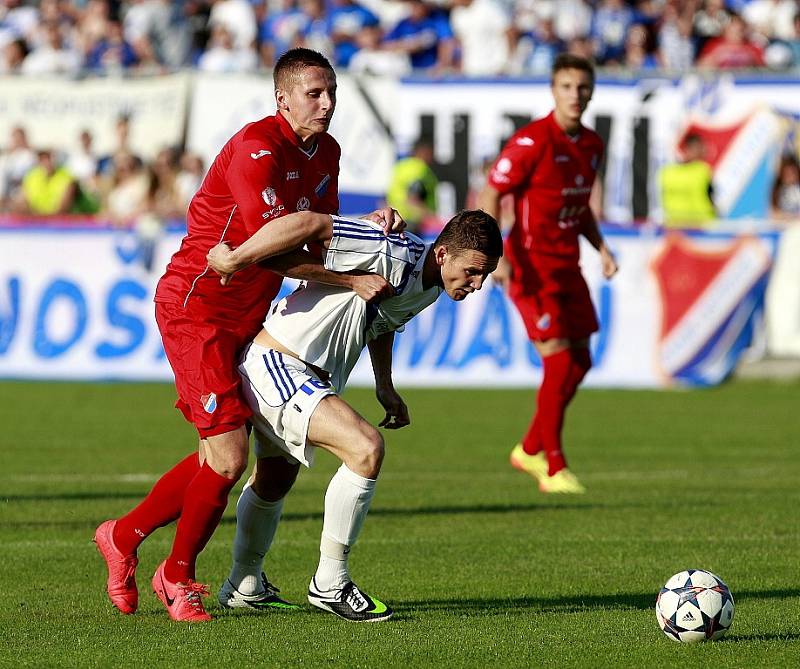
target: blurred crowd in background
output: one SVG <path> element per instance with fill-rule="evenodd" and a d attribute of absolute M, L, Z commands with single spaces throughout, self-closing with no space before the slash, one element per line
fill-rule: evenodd
<path fill-rule="evenodd" d="M 470 76 L 547 73 L 556 54 L 567 50 L 592 58 L 601 66 L 639 71 L 657 68 L 681 72 L 689 67 L 782 69 L 800 65 L 800 14 L 796 0 L 393 0 L 131 0 L 123 2 L 96 0 L 25 2 L 21 0 L 2 0 L 0 7 L 0 74 L 21 74 L 153 72 L 186 67 L 215 72 L 248 72 L 271 67 L 281 53 L 294 46 L 306 46 L 327 54 L 338 69 L 378 74 L 461 73 Z"/>
<path fill-rule="evenodd" d="M 43 1 L 0 0 L 0 76 L 84 76 L 161 73 L 183 68 L 220 73 L 246 73 L 269 69 L 284 51 L 304 45 L 327 54 L 338 71 L 389 76 L 462 76 L 477 77 L 547 75 L 556 55 L 566 50 L 591 58 L 602 68 L 638 76 L 649 71 L 678 74 L 694 68 L 711 70 L 765 68 L 782 72 L 800 66 L 800 2 L 793 0 L 373 0 L 219 0 Z M 97 155 L 90 127 L 81 132 L 78 150 L 64 156 L 29 144 L 24 127 L 13 127 L 9 137 L 0 138 L 0 211 L 25 215 L 96 214 L 122 224 L 149 212 L 160 220 L 182 217 L 207 168 L 198 155 L 166 147 L 147 165 L 127 145 L 131 119 L 123 115 L 117 122 L 117 148 L 108 155 Z M 774 218 L 794 218 L 800 214 L 800 169 L 796 155 L 786 155 L 781 163 L 770 206 Z"/>

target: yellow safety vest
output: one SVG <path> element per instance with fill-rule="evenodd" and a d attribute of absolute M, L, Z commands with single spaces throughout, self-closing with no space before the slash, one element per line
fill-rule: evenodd
<path fill-rule="evenodd" d="M 25 198 L 33 214 L 48 215 L 57 213 L 67 191 L 75 179 L 66 169 L 62 167 L 55 170 L 52 175 L 48 175 L 43 167 L 37 166 L 27 173 L 23 180 L 22 187 Z"/>
<path fill-rule="evenodd" d="M 660 174 L 663 212 L 666 226 L 687 227 L 693 224 L 710 224 L 717 216 L 709 194 L 709 187 L 712 181 L 712 171 L 710 166 L 702 160 L 669 165 L 663 168 Z"/>

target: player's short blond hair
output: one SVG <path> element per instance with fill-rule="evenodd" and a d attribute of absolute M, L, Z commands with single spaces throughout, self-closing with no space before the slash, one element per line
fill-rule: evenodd
<path fill-rule="evenodd" d="M 289 90 L 298 80 L 302 71 L 309 67 L 317 67 L 329 70 L 335 76 L 334 70 L 328 59 L 319 52 L 305 48 L 294 48 L 284 53 L 276 62 L 273 72 L 273 79 L 275 90 Z"/>

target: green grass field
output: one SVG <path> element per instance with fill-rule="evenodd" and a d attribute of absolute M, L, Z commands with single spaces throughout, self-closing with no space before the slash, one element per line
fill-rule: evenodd
<path fill-rule="evenodd" d="M 0 394 L 0 667 L 425 667 L 800 667 L 800 545 L 798 520 L 800 467 L 800 383 L 734 382 L 717 389 L 689 392 L 581 391 L 571 410 L 565 435 L 570 464 L 590 490 L 584 497 L 544 497 L 531 480 L 507 466 L 507 454 L 526 424 L 532 402 L 531 391 L 406 390 L 414 425 L 388 436 L 388 452 L 372 511 L 350 562 L 358 583 L 397 609 L 393 621 L 359 626 L 313 610 L 259 614 L 221 612 L 212 597 L 206 602 L 215 622 L 196 626 L 171 623 L 148 587 L 152 571 L 169 550 L 173 528 L 160 529 L 140 549 L 140 608 L 135 616 L 120 616 L 105 599 L 104 566 L 90 539 L 97 524 L 134 506 L 158 476 L 193 447 L 193 431 L 172 408 L 173 387 L 165 385 L 1 383 Z M 728 637 L 720 642 L 690 646 L 670 642 L 657 627 L 653 608 L 656 592 L 672 573 L 691 567 L 710 569 L 728 582 L 737 603 L 736 618 Z M 302 473 L 285 507 L 285 516 L 267 566 L 286 597 L 301 604 L 317 558 L 323 492 L 336 463 L 324 454 L 314 469 Z M 214 594 L 227 572 L 235 506 L 230 504 L 219 530 L 200 559 L 197 577 L 210 582 Z M 353 390 L 346 397 L 372 421 L 381 415 L 370 391 Z"/>

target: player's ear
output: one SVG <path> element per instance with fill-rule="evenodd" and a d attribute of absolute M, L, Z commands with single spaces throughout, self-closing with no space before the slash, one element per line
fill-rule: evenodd
<path fill-rule="evenodd" d="M 275 91 L 276 104 L 279 110 L 288 110 L 287 95 L 285 91 L 279 89 Z"/>
<path fill-rule="evenodd" d="M 438 245 L 434 250 L 434 257 L 436 261 L 438 266 L 443 266 L 448 252 L 446 245 Z"/>

